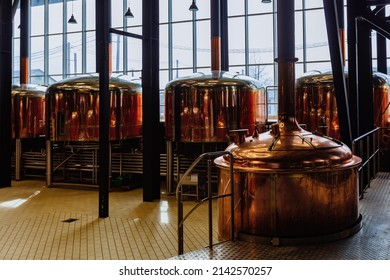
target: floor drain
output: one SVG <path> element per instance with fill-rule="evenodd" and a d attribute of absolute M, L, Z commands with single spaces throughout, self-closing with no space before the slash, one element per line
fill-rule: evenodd
<path fill-rule="evenodd" d="M 61 222 L 70 223 L 74 222 L 80 219 L 73 218 L 69 218 L 69 219 L 64 220 Z"/>

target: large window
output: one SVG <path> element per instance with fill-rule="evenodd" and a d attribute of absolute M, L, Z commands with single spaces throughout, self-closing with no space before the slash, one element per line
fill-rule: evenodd
<path fill-rule="evenodd" d="M 30 69 L 31 82 L 49 84 L 69 76 L 96 73 L 95 0 L 31 0 Z M 160 0 L 160 80 L 161 94 L 169 81 L 178 77 L 186 76 L 194 72 L 209 70 L 211 62 L 210 44 L 210 0 L 195 0 L 200 11 L 194 12 L 188 11 L 191 0 Z M 227 0 L 228 6 L 229 71 L 247 75 L 260 80 L 264 86 L 275 86 L 277 81 L 276 74 L 277 64 L 273 61 L 276 57 L 276 0 L 266 4 L 258 0 Z M 295 67 L 297 77 L 307 71 L 331 69 L 322 0 L 295 0 L 295 22 L 296 56 L 299 60 Z M 115 74 L 126 74 L 136 79 L 141 77 L 142 63 L 142 40 L 112 35 L 112 69 Z M 142 0 L 111 0 L 112 27 L 137 34 L 142 34 Z M 20 43 L 20 11 L 17 11 L 14 20 L 13 34 L 14 62 L 14 83 L 18 82 L 19 77 Z M 124 14 L 130 4 L 135 18 L 125 18 Z M 69 24 L 68 20 L 72 13 L 78 24 Z M 160 103 L 163 117 L 163 102 Z"/>

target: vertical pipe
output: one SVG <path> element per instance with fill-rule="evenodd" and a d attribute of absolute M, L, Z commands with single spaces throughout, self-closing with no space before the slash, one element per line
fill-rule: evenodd
<path fill-rule="evenodd" d="M 212 161 L 213 160 L 209 159 L 207 161 L 207 165 L 208 185 L 208 212 L 209 218 L 208 216 L 209 226 L 209 249 L 213 249 L 213 238 L 212 229 L 213 225 L 212 212 L 212 194 L 211 175 L 211 167 Z"/>
<path fill-rule="evenodd" d="M 336 1 L 335 6 L 336 4 L 336 8 L 338 23 L 339 36 L 341 53 L 343 64 L 344 67 L 346 60 L 346 44 L 345 39 L 344 10 L 344 0 L 334 0 Z"/>
<path fill-rule="evenodd" d="M 21 166 L 22 150 L 21 139 L 19 138 L 15 140 L 15 180 L 20 180 L 21 178 Z"/>
<path fill-rule="evenodd" d="M 109 194 L 110 176 L 109 172 L 110 168 L 109 143 L 109 118 L 110 114 L 109 99 L 109 60 L 110 56 L 109 51 L 110 36 L 109 32 L 110 24 L 110 14 L 111 0 L 96 0 L 96 45 L 97 61 L 100 61 L 97 71 L 99 74 L 99 181 L 99 217 L 104 218 L 109 216 Z"/>
<path fill-rule="evenodd" d="M 48 134 L 46 134 L 47 139 L 46 142 L 46 186 L 49 187 L 52 185 L 52 165 L 53 167 L 52 160 L 52 144 L 49 138 Z"/>
<path fill-rule="evenodd" d="M 184 226 L 182 222 L 183 220 L 183 210 L 182 197 L 181 186 L 179 186 L 180 188 L 178 192 L 177 200 L 178 208 L 178 255 L 179 255 L 183 254 L 184 250 L 184 245 L 183 234 L 184 236 L 183 228 Z"/>
<path fill-rule="evenodd" d="M 221 24 L 220 22 L 221 28 L 221 70 L 224 71 L 229 71 L 229 61 L 228 32 L 228 1 L 226 0 L 220 0 L 221 20 Z"/>
<path fill-rule="evenodd" d="M 211 70 L 214 71 L 220 71 L 221 69 L 221 43 L 220 10 L 220 0 L 210 0 L 211 18 Z"/>
<path fill-rule="evenodd" d="M 30 18 L 30 0 L 21 0 L 20 15 L 20 22 L 21 20 L 20 27 L 20 85 L 28 84 L 29 74 L 29 56 L 30 42 L 29 44 L 30 36 L 30 30 L 29 26 Z"/>
<path fill-rule="evenodd" d="M 0 141 L 0 187 L 11 187 L 11 104 L 12 76 L 12 1 L 0 1 L 0 60 L 1 64 L 0 71 L 0 121 L 1 126 Z"/>
<path fill-rule="evenodd" d="M 278 64 L 278 104 L 279 108 L 278 113 L 280 123 L 289 123 L 296 126 L 295 113 L 295 63 L 297 60 L 295 57 L 295 25 L 294 0 L 289 0 L 287 1 L 277 1 L 277 34 L 278 56 L 276 60 Z M 286 129 L 285 125 L 280 125 L 281 129 Z"/>
<path fill-rule="evenodd" d="M 143 129 L 143 201 L 152 201 L 156 199 L 160 199 L 160 150 L 161 136 L 159 132 L 160 125 L 159 108 L 159 17 L 159 0 L 143 0 L 142 5 L 142 32 L 143 36 L 142 49 L 142 101 Z"/>
<path fill-rule="evenodd" d="M 230 181 L 231 187 L 231 229 L 231 240 L 234 240 L 235 238 L 235 218 L 234 220 L 235 215 L 234 211 L 235 201 L 235 193 L 234 174 L 234 166 L 233 168 L 234 163 L 234 159 L 231 153 L 230 156 L 230 177 L 231 183 Z"/>

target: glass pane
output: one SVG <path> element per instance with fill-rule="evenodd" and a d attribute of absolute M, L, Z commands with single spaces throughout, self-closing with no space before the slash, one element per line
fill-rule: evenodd
<path fill-rule="evenodd" d="M 307 61 L 320 60 L 330 60 L 329 50 L 325 19 L 324 12 L 322 8 L 321 10 L 317 10 L 307 11 L 306 15 L 307 23 L 306 27 L 307 37 Z"/>
<path fill-rule="evenodd" d="M 94 0 L 86 0 L 86 29 L 89 30 L 95 29 L 96 23 L 95 19 L 96 15 L 96 10 L 95 5 L 96 1 Z"/>
<path fill-rule="evenodd" d="M 67 30 L 68 32 L 81 31 L 82 27 L 82 0 L 68 0 L 67 3 L 67 18 L 69 20 L 72 14 L 77 22 L 78 23 L 74 24 L 67 23 Z"/>
<path fill-rule="evenodd" d="M 273 63 L 274 59 L 274 55 L 273 52 L 274 48 L 273 43 L 273 16 L 271 13 L 270 15 L 252 16 L 248 18 L 249 25 L 248 29 L 249 35 L 249 63 L 252 64 L 269 63 Z M 270 28 L 263 28 L 259 29 L 258 26 L 267 26 Z"/>
<path fill-rule="evenodd" d="M 295 55 L 298 59 L 298 61 L 302 61 L 303 63 L 303 17 L 302 19 L 303 12 L 295 12 L 295 47 L 296 45 L 295 51 Z"/>
<path fill-rule="evenodd" d="M 268 13 L 273 11 L 273 3 L 263 3 L 259 0 L 248 0 L 248 14 L 261 13 Z"/>
<path fill-rule="evenodd" d="M 63 79 L 62 75 L 51 75 L 50 74 L 49 79 L 48 85 L 50 85 L 54 83 L 62 80 Z"/>
<path fill-rule="evenodd" d="M 159 15 L 159 19 L 160 23 L 167 23 L 168 21 L 168 0 L 160 0 L 159 3 L 159 9 L 160 7 Z"/>
<path fill-rule="evenodd" d="M 71 75 L 75 75 L 79 73 L 82 73 L 82 42 L 81 33 L 75 33 L 71 34 L 68 34 L 67 54 L 65 60 L 67 69 L 66 73 Z"/>
<path fill-rule="evenodd" d="M 134 1 L 130 1 L 130 9 L 134 16 L 134 18 L 126 18 L 127 20 L 127 25 L 130 26 L 138 25 L 142 25 L 142 1 L 136 1 L 132 0 Z M 126 9 L 127 11 L 127 6 Z"/>
<path fill-rule="evenodd" d="M 196 0 L 196 4 L 197 4 L 199 10 L 196 13 L 196 18 L 199 19 L 209 19 L 210 17 L 210 0 Z M 189 0 L 188 2 L 190 2 Z"/>
<path fill-rule="evenodd" d="M 31 38 L 31 61 L 30 59 L 31 67 L 31 73 L 30 71 L 31 76 L 34 75 L 43 75 L 44 73 L 44 38 L 45 37 L 41 36 L 39 37 L 35 37 Z"/>
<path fill-rule="evenodd" d="M 165 89 L 166 86 L 169 81 L 169 74 L 168 70 L 163 70 L 165 71 L 160 71 L 160 77 L 159 75 L 160 79 L 159 79 L 160 81 L 160 89 Z"/>
<path fill-rule="evenodd" d="M 325 71 L 329 71 L 331 69 L 331 65 L 330 61 L 328 62 L 321 62 L 311 63 L 307 63 L 307 72 L 314 71 L 321 71 L 321 72 Z M 298 72 L 297 75 L 299 74 Z"/>
<path fill-rule="evenodd" d="M 141 71 L 142 69 L 142 40 L 128 37 L 130 38 L 127 38 L 128 42 L 127 54 L 128 56 L 128 71 L 132 70 L 133 72 L 134 70 Z M 133 28 L 128 31 L 134 33 L 139 33 L 141 29 L 141 27 L 136 27 L 138 28 Z"/>
<path fill-rule="evenodd" d="M 244 17 L 234 18 L 229 19 L 229 33 L 228 37 L 229 41 L 229 65 L 241 64 L 245 64 L 245 26 Z"/>
<path fill-rule="evenodd" d="M 168 59 L 169 59 L 168 52 L 168 25 L 164 25 L 160 25 L 160 69 L 168 69 L 168 64 L 169 66 Z"/>
<path fill-rule="evenodd" d="M 33 84 L 41 85 L 45 84 L 44 80 L 44 76 L 31 76 L 30 79 L 30 83 Z"/>
<path fill-rule="evenodd" d="M 17 83 L 20 83 L 19 79 L 20 77 L 20 39 L 13 39 L 13 68 L 12 66 L 13 71 L 13 75 L 14 79 L 17 79 Z"/>
<path fill-rule="evenodd" d="M 172 0 L 172 18 L 173 22 L 178 21 L 187 20 L 191 20 L 192 18 L 192 13 L 193 12 L 189 11 L 189 6 L 191 5 L 191 1 L 176 0 Z"/>
<path fill-rule="evenodd" d="M 305 7 L 306 9 L 315 8 L 323 7 L 323 0 L 305 0 Z"/>
<path fill-rule="evenodd" d="M 260 81 L 261 85 L 264 87 L 274 85 L 274 66 L 272 65 L 256 65 L 254 66 L 250 66 L 249 69 L 249 76 L 256 79 Z"/>
<path fill-rule="evenodd" d="M 58 74 L 62 74 L 63 68 L 62 70 L 63 62 L 62 64 L 63 52 L 63 39 L 62 35 L 51 35 L 48 42 L 49 48 L 49 60 L 48 58 L 49 66 L 48 73 L 49 75 Z"/>
<path fill-rule="evenodd" d="M 302 1 L 306 1 L 304 0 L 295 0 L 295 9 L 297 10 L 298 9 L 302 9 Z"/>
<path fill-rule="evenodd" d="M 112 71 L 115 72 L 123 71 L 123 44 L 124 36 L 116 34 L 111 34 L 112 40 L 112 45 L 111 43 L 112 49 Z"/>
<path fill-rule="evenodd" d="M 245 0 L 228 0 L 228 14 L 229 16 L 238 15 L 244 15 L 245 13 Z"/>
<path fill-rule="evenodd" d="M 211 47 L 210 36 L 211 38 L 210 31 L 210 20 L 205 20 L 207 21 L 201 21 L 197 22 L 197 66 L 200 67 L 211 67 Z"/>
<path fill-rule="evenodd" d="M 35 6 L 31 5 L 30 23 L 31 27 L 31 34 L 32 36 L 37 35 L 43 35 L 44 33 L 44 6 L 42 5 L 37 5 Z"/>
<path fill-rule="evenodd" d="M 86 39 L 87 43 L 86 50 L 86 69 L 87 73 L 96 73 L 96 40 L 95 31 L 91 31 L 86 33 Z"/>
<path fill-rule="evenodd" d="M 54 2 L 53 0 L 53 3 L 49 3 L 49 30 L 49 34 L 60 33 L 64 32 L 63 31 L 63 19 L 62 21 L 63 15 L 63 3 L 61 2 Z"/>
<path fill-rule="evenodd" d="M 239 66 L 229 67 L 229 72 L 234 73 L 245 75 L 246 75 L 245 70 L 245 66 L 241 65 L 243 66 Z"/>
<path fill-rule="evenodd" d="M 188 67 L 193 67 L 193 52 L 192 41 L 193 43 L 192 36 L 193 32 L 192 31 L 192 22 L 186 23 L 177 23 L 172 25 L 173 41 L 173 63 L 175 68 L 177 67 L 181 68 Z"/>
<path fill-rule="evenodd" d="M 14 38 L 16 37 L 20 37 L 20 8 L 18 8 L 14 16 L 13 21 L 13 33 L 12 33 Z"/>
<path fill-rule="evenodd" d="M 123 10 L 123 0 L 111 0 L 111 27 L 116 28 L 118 28 L 123 27 L 124 13 L 125 13 Z"/>

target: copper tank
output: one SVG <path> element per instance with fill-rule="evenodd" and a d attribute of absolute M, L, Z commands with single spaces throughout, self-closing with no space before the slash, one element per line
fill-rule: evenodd
<path fill-rule="evenodd" d="M 234 233 L 240 237 L 267 241 L 277 245 L 290 242 L 312 241 L 314 237 L 322 237 L 332 239 L 345 237 L 356 232 L 361 226 L 361 217 L 358 210 L 358 184 L 357 167 L 361 163 L 361 159 L 353 155 L 350 149 L 340 141 L 310 132 L 301 128 L 296 121 L 295 98 L 295 67 L 294 0 L 277 1 L 278 67 L 278 122 L 272 126 L 271 131 L 259 134 L 255 131 L 252 136 L 238 135 L 237 140 L 226 149 L 233 155 L 234 183 L 235 190 L 234 203 Z M 219 201 L 219 234 L 222 239 L 230 238 L 231 202 L 229 197 Z M 215 163 L 219 169 L 218 193 L 221 195 L 230 193 L 229 157 L 221 156 L 216 159 Z"/>
<path fill-rule="evenodd" d="M 12 138 L 15 139 L 35 138 L 45 135 L 45 95 L 46 87 L 32 84 L 25 84 L 23 85 L 13 85 L 12 90 L 12 95 L 11 99 L 12 101 L 11 116 L 12 126 Z"/>
<path fill-rule="evenodd" d="M 338 114 L 333 80 L 333 76 L 331 72 L 325 72 L 316 74 L 306 75 L 297 79 L 297 92 L 296 99 L 297 121 L 311 131 L 318 132 L 336 139 L 340 139 Z M 376 127 L 390 128 L 390 97 L 389 93 L 390 77 L 380 72 L 373 72 L 373 95 L 375 122 Z M 390 148 L 390 139 L 389 130 L 383 130 L 382 139 L 382 148 Z"/>
<path fill-rule="evenodd" d="M 165 133 L 167 140 L 179 142 L 225 142 L 229 141 L 229 131 L 241 128 L 247 128 L 252 132 L 256 125 L 259 130 L 264 130 L 266 119 L 266 110 L 265 93 L 258 80 L 246 76 L 233 74 L 226 72 L 215 70 L 208 74 L 198 73 L 188 77 L 177 79 L 167 84 L 165 91 Z"/>
<path fill-rule="evenodd" d="M 52 85 L 47 89 L 46 98 L 47 114 L 50 121 L 50 127 L 48 132 L 50 141 L 97 141 L 99 138 L 99 80 L 97 76 L 88 76 L 65 79 Z M 110 140 L 121 140 L 142 137 L 142 97 L 140 84 L 123 79 L 112 77 L 109 82 L 110 100 Z"/>

